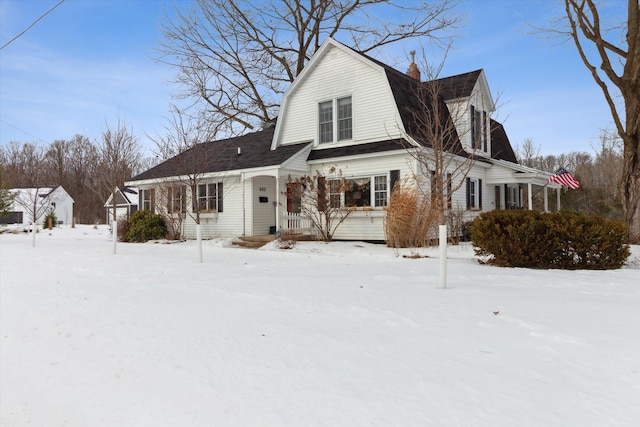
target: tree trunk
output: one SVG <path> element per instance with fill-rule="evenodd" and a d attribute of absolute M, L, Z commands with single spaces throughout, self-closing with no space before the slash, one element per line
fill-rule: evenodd
<path fill-rule="evenodd" d="M 637 129 L 635 132 L 627 134 L 624 142 L 624 160 L 622 182 L 622 197 L 624 218 L 629 230 L 630 243 L 640 243 L 640 145 L 639 136 L 640 134 Z"/>

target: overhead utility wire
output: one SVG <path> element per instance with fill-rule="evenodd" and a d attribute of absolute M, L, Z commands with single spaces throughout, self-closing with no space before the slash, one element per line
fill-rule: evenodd
<path fill-rule="evenodd" d="M 34 26 L 34 25 L 51 12 L 63 3 L 66 0 L 60 0 L 60 2 L 58 3 L 38 18 L 30 25 L 24 30 L 13 38 L 3 45 L 0 49 L 1 50 L 3 49 L 21 36 Z"/>

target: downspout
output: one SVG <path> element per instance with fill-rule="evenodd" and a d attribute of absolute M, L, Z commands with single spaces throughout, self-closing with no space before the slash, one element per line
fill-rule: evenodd
<path fill-rule="evenodd" d="M 246 212 L 245 191 L 245 173 L 241 171 L 242 198 L 242 235 L 245 236 L 246 234 Z"/>
<path fill-rule="evenodd" d="M 280 201 L 280 181 L 279 170 L 277 170 L 276 173 L 276 196 L 275 217 L 276 215 L 275 221 L 276 231 L 277 233 L 280 229 L 280 217 L 279 213 Z"/>

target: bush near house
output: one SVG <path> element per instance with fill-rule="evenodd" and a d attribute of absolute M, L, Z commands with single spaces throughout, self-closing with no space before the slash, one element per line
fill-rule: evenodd
<path fill-rule="evenodd" d="M 470 234 L 477 255 L 489 256 L 488 263 L 499 266 L 562 269 L 616 269 L 621 267 L 630 255 L 630 250 L 627 244 L 628 232 L 626 226 L 621 222 L 607 219 L 602 216 L 589 216 L 574 212 L 546 213 L 531 211 L 494 210 L 482 214 L 471 223 Z"/>
<path fill-rule="evenodd" d="M 132 214 L 129 220 L 129 229 L 125 236 L 128 242 L 145 242 L 149 240 L 164 239 L 167 234 L 167 228 L 164 219 L 161 215 L 152 213 L 148 210 L 139 210 Z"/>

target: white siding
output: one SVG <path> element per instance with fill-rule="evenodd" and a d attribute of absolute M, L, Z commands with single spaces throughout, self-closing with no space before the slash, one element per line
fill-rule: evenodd
<path fill-rule="evenodd" d="M 209 239 L 217 237 L 225 237 L 234 236 L 242 234 L 242 188 L 239 177 L 231 177 L 223 180 L 223 211 L 218 213 L 209 213 L 201 214 L 202 235 L 204 239 Z M 196 239 L 196 233 L 195 220 L 187 213 L 183 226 L 184 232 L 184 237 L 188 239 Z M 189 210 L 191 207 L 190 196 L 187 205 Z M 214 180 L 211 182 L 218 182 Z"/>
<path fill-rule="evenodd" d="M 335 47 L 331 47 L 323 58 L 300 85 L 287 96 L 285 111 L 281 113 L 280 120 L 284 120 L 278 145 L 282 145 L 316 140 L 318 132 L 318 102 L 346 96 L 352 96 L 353 110 L 353 142 L 369 142 L 375 140 L 387 139 L 390 134 L 398 135 L 397 110 L 383 70 L 379 67 L 371 65 Z"/>
<path fill-rule="evenodd" d="M 270 228 L 276 225 L 276 206 L 273 205 L 276 200 L 276 183 L 275 178 L 271 177 L 262 176 L 253 178 L 253 196 L 251 200 L 253 207 L 252 235 L 260 235 L 269 234 Z M 267 197 L 267 202 L 260 202 L 260 197 Z"/>

